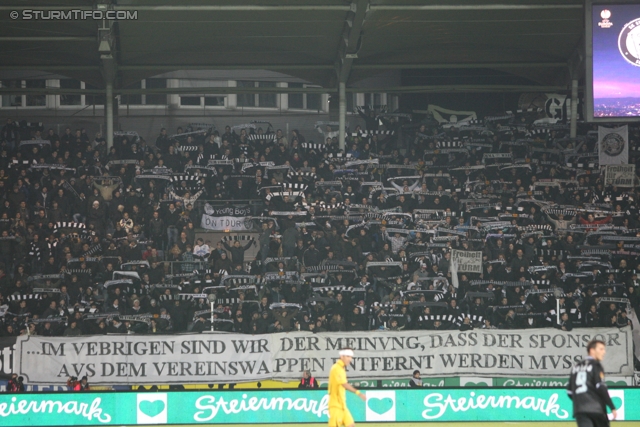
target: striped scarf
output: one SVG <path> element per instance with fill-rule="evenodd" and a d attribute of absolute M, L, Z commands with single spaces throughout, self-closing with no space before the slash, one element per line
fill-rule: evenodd
<path fill-rule="evenodd" d="M 326 145 L 325 144 L 315 143 L 309 143 L 303 142 L 305 143 L 301 143 L 301 147 L 304 149 L 322 151 L 326 149 Z"/>
<path fill-rule="evenodd" d="M 290 189 L 297 190 L 304 192 L 308 187 L 308 185 L 300 183 L 282 183 L 282 188 L 292 190 Z"/>
<path fill-rule="evenodd" d="M 187 145 L 183 146 L 177 147 L 176 151 L 187 152 L 191 152 L 198 151 L 199 147 L 195 145 Z"/>
<path fill-rule="evenodd" d="M 239 235 L 233 236 L 227 235 L 229 236 L 225 236 L 220 240 L 224 242 L 237 241 L 251 241 L 255 240 L 254 236 L 246 235 Z"/>
<path fill-rule="evenodd" d="M 259 141 L 261 140 L 274 142 L 278 139 L 275 133 L 270 133 L 268 134 L 257 134 L 249 135 L 247 139 L 250 141 Z"/>
<path fill-rule="evenodd" d="M 311 172 L 288 172 L 290 173 L 286 176 L 289 178 L 301 177 L 303 178 L 316 180 L 318 179 L 317 175 Z"/>
<path fill-rule="evenodd" d="M 265 200 L 269 201 L 270 200 L 276 197 L 281 197 L 288 196 L 294 199 L 298 197 L 303 197 L 304 199 L 305 195 L 303 191 L 287 191 L 285 192 L 276 192 L 268 194 L 265 196 Z"/>
<path fill-rule="evenodd" d="M 102 247 L 101 244 L 96 244 L 84 253 L 81 255 L 84 257 L 89 257 L 102 251 Z"/>
<path fill-rule="evenodd" d="M 571 216 L 575 216 L 577 212 L 575 210 L 571 209 L 545 209 L 544 212 L 548 214 L 555 215 Z"/>
<path fill-rule="evenodd" d="M 22 295 L 12 295 L 8 296 L 8 300 L 11 301 L 33 300 L 38 300 L 42 299 L 42 295 L 40 294 L 26 294 Z"/>
<path fill-rule="evenodd" d="M 65 273 L 69 275 L 76 275 L 81 274 L 92 275 L 92 273 L 93 273 L 91 269 L 69 269 L 65 270 Z"/>

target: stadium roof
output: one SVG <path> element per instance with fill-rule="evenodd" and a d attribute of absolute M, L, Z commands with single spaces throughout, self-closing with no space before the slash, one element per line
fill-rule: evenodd
<path fill-rule="evenodd" d="M 119 0 L 104 7 L 138 14 L 136 19 L 122 19 L 112 26 L 100 20 L 23 20 L 26 8 L 41 11 L 104 10 L 94 2 L 85 0 L 13 1 L 14 5 L 0 5 L 0 48 L 3 60 L 0 64 L 0 76 L 25 69 L 52 72 L 83 80 L 99 88 L 104 87 L 104 74 L 115 73 L 116 91 L 140 79 L 180 69 L 267 69 L 285 73 L 334 90 L 339 80 L 347 81 L 347 87 L 368 86 L 367 79 L 392 71 L 401 74 L 405 83 L 415 81 L 417 85 L 405 87 L 375 87 L 381 91 L 446 91 L 453 89 L 510 91 L 567 87 L 572 70 L 579 70 L 584 31 L 584 2 L 580 0 L 531 0 L 526 4 L 519 0 L 488 1 L 484 0 L 431 1 L 427 0 L 318 0 L 312 1 L 290 0 L 173 0 Z M 10 19 L 12 10 L 20 13 L 19 19 Z"/>

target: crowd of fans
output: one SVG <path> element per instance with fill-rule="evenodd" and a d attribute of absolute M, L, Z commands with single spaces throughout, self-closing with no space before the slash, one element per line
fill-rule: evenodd
<path fill-rule="evenodd" d="M 365 130 L 357 127 L 347 134 L 346 151 L 339 150 L 336 123 L 319 123 L 313 137 L 295 130 L 288 136 L 263 121 L 217 130 L 193 126 L 169 135 L 165 128 L 151 145 L 134 132 L 118 132 L 110 149 L 103 136 L 68 129 L 61 135 L 8 120 L 0 134 L 0 310 L 3 336 L 25 334 L 50 336 L 119 333 L 159 334 L 213 329 L 249 334 L 303 330 L 311 332 L 420 329 L 531 328 L 623 327 L 631 324 L 630 309 L 639 307 L 637 270 L 640 259 L 640 219 L 635 188 L 607 187 L 597 162 L 597 131 L 581 124 L 578 138 L 568 138 L 568 125 L 552 120 L 541 120 L 537 113 L 509 113 L 462 125 L 394 114 L 367 113 Z M 255 229 L 218 241 L 195 237 L 203 215 L 215 215 L 217 209 L 250 205 L 259 207 L 242 218 Z M 453 250 L 482 251 L 481 270 L 473 273 L 451 256 Z M 638 129 L 631 129 L 630 163 L 636 161 L 634 148 L 640 138 Z M 244 256 L 252 244 L 259 250 L 255 261 Z M 165 262 L 180 261 L 170 275 Z"/>

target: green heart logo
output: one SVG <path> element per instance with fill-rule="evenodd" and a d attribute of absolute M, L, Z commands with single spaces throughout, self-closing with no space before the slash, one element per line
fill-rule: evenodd
<path fill-rule="evenodd" d="M 614 405 L 617 409 L 620 409 L 623 404 L 623 402 L 621 398 L 619 397 L 613 397 L 611 398 Z"/>
<path fill-rule="evenodd" d="M 488 384 L 485 382 L 476 382 L 478 383 L 472 382 L 466 382 L 464 386 L 465 387 L 488 387 Z"/>
<path fill-rule="evenodd" d="M 141 412 L 149 417 L 154 417 L 161 413 L 165 408 L 165 403 L 159 399 L 155 401 L 142 401 L 139 405 L 139 409 Z"/>
<path fill-rule="evenodd" d="M 392 409 L 394 403 L 392 398 L 372 398 L 367 399 L 367 403 L 370 409 L 376 413 L 381 415 L 387 412 Z"/>

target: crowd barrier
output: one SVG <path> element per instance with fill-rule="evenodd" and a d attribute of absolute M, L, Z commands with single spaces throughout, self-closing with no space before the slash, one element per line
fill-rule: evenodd
<path fill-rule="evenodd" d="M 0 395 L 0 426 L 21 426 L 124 425 L 128 426 L 150 424 L 223 424 L 327 423 L 328 397 L 325 390 L 274 390 L 248 391 L 171 392 L 139 393 L 136 392 L 67 393 Z M 395 389 L 366 391 L 366 404 L 352 394 L 348 393 L 348 406 L 356 422 L 417 422 L 440 421 L 446 422 L 515 421 L 572 421 L 572 405 L 564 389 L 521 389 Z M 618 420 L 640 421 L 640 406 L 634 403 L 640 401 L 640 389 L 621 388 L 609 390 L 618 411 Z"/>

